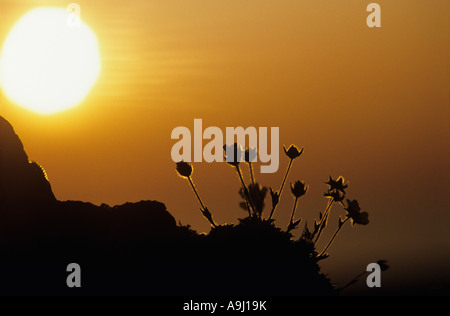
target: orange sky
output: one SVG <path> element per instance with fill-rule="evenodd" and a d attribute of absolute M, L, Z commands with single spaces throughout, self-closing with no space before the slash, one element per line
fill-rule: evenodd
<path fill-rule="evenodd" d="M 172 129 L 178 126 L 193 128 L 193 118 L 203 118 L 203 126 L 280 126 L 280 144 L 305 146 L 304 155 L 295 164 L 289 181 L 300 179 L 310 185 L 310 190 L 300 205 L 298 213 L 311 223 L 327 202 L 322 196 L 329 175 L 344 175 L 350 182 L 349 197 L 358 199 L 362 207 L 370 213 L 371 223 L 365 227 L 346 227 L 330 250 L 332 256 L 323 262 L 323 267 L 333 280 L 342 284 L 371 262 L 384 258 L 391 262 L 390 276 L 413 283 L 413 276 L 422 279 L 442 277 L 449 281 L 450 273 L 445 270 L 450 263 L 449 227 L 450 153 L 449 19 L 450 5 L 446 0 L 433 0 L 433 5 L 421 0 L 378 1 L 382 10 L 382 28 L 370 30 L 365 23 L 369 1 L 354 0 L 300 1 L 231 0 L 197 1 L 134 1 L 130 3 L 116 0 L 80 1 L 82 19 L 97 33 L 102 57 L 102 74 L 88 97 L 79 107 L 56 115 L 42 116 L 19 108 L 0 94 L 0 114 L 11 122 L 20 136 L 30 157 L 44 165 L 57 198 L 112 204 L 149 199 L 163 201 L 176 219 L 201 231 L 208 231 L 208 225 L 199 212 L 197 203 L 186 182 L 177 177 L 170 156 Z M 195 164 L 194 179 L 201 195 L 219 223 L 231 222 L 245 214 L 238 206 L 238 181 L 232 169 L 225 164 L 203 164 Z M 16 21 L 31 8 L 52 5 L 64 7 L 70 2 L 55 0 L 0 0 L 0 45 Z M 279 187 L 287 162 L 280 152 L 280 170 L 278 174 L 257 175 L 257 179 L 268 186 Z M 280 226 L 287 224 L 292 198 L 287 193 L 276 217 Z M 336 208 L 330 223 L 330 234 L 343 210 Z"/>

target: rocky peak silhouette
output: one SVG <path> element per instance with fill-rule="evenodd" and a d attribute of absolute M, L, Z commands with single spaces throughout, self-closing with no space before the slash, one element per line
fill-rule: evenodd
<path fill-rule="evenodd" d="M 0 116 L 0 210 L 14 206 L 22 206 L 47 205 L 56 202 L 56 200 L 44 170 L 38 163 L 29 160 L 22 143 L 9 122 Z"/>
<path fill-rule="evenodd" d="M 40 235 L 42 231 L 46 230 L 62 232 L 66 235 L 70 234 L 92 238 L 100 236 L 104 239 L 130 238 L 138 236 L 161 234 L 165 235 L 169 232 L 173 232 L 176 227 L 176 221 L 163 204 L 155 201 L 143 201 L 136 203 L 127 203 L 123 205 L 111 207 L 106 205 L 98 206 L 88 203 L 76 201 L 58 201 L 55 197 L 45 171 L 37 162 L 30 161 L 22 143 L 11 124 L 7 120 L 0 116 L 0 222 L 1 234 L 9 233 L 13 235 Z"/>

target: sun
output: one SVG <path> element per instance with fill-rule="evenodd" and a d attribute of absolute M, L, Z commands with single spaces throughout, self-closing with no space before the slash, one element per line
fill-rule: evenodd
<path fill-rule="evenodd" d="M 99 76 L 101 68 L 101 60 L 97 38 L 93 31 L 81 20 L 71 23 L 72 13 L 60 8 L 38 8 L 32 10 L 23 16 L 10 31 L 4 43 L 0 57 L 0 86 L 7 97 L 14 103 L 22 107 L 41 114 L 51 114 L 72 108 L 80 104 L 89 93 Z"/>

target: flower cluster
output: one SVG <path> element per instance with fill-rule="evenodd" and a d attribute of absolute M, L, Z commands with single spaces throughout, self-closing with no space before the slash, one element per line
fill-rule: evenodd
<path fill-rule="evenodd" d="M 294 161 L 302 155 L 304 150 L 292 145 L 287 148 L 283 146 L 284 152 L 289 161 L 288 165 L 279 189 L 267 188 L 257 183 L 253 169 L 257 154 L 256 149 L 252 148 L 245 149 L 235 142 L 234 144 L 224 146 L 226 162 L 236 170 L 240 184 L 239 195 L 243 199 L 239 204 L 241 208 L 248 212 L 248 218 L 273 225 L 274 221 L 273 217 L 280 202 L 284 187 L 293 165 Z M 347 221 L 351 220 L 352 225 L 365 225 L 369 223 L 368 212 L 362 212 L 357 200 L 346 200 L 346 191 L 349 185 L 342 176 L 334 179 L 330 176 L 327 182 L 328 188 L 323 195 L 329 200 L 324 211 L 319 213 L 319 219 L 314 221 L 314 230 L 310 231 L 305 223 L 300 239 L 315 247 L 320 237 L 327 226 L 333 204 L 338 204 L 342 205 L 347 214 L 343 219 L 339 217 L 338 226 L 335 232 L 322 251 L 316 257 L 317 261 L 328 257 L 326 252 L 335 239 L 341 229 Z M 296 229 L 303 219 L 295 217 L 298 204 L 308 191 L 308 187 L 304 181 L 296 180 L 290 186 L 293 199 L 293 205 L 289 222 L 286 229 L 287 234 Z M 190 185 L 200 204 L 200 209 L 203 215 L 213 227 L 217 227 L 208 208 L 204 204 L 197 191 L 192 179 L 193 168 L 190 163 L 178 162 L 176 168 L 178 174 L 189 181 Z M 267 192 L 270 192 L 271 204 L 271 210 L 267 218 L 263 216 Z M 250 180 L 248 184 L 245 182 L 243 168 L 247 164 Z M 348 206 L 343 205 L 345 198 Z"/>
<path fill-rule="evenodd" d="M 332 198 L 334 202 L 338 202 L 342 203 L 342 202 L 345 197 L 345 190 L 348 186 L 348 184 L 344 184 L 344 179 L 342 176 L 338 177 L 335 181 L 330 175 L 329 180 L 329 181 L 324 183 L 329 184 L 329 188 L 324 194 L 324 196 Z"/>

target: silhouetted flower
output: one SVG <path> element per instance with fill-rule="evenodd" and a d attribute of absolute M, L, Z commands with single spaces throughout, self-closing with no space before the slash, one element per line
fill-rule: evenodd
<path fill-rule="evenodd" d="M 270 192 L 272 200 L 272 207 L 274 208 L 279 202 L 279 196 L 280 198 L 278 191 L 273 191 L 271 187 L 270 190 Z"/>
<path fill-rule="evenodd" d="M 324 182 L 330 186 L 329 191 L 336 190 L 340 191 L 344 193 L 345 193 L 345 190 L 348 186 L 348 184 L 344 184 L 344 179 L 341 175 L 337 180 L 332 179 L 331 175 L 328 182 Z"/>
<path fill-rule="evenodd" d="M 255 162 L 257 157 L 257 152 L 256 148 L 247 148 L 245 151 L 244 156 L 244 160 L 248 163 Z"/>
<path fill-rule="evenodd" d="M 361 209 L 357 200 L 354 200 L 352 201 L 348 199 L 347 200 L 348 207 L 344 209 L 348 212 L 348 217 L 352 218 L 353 216 L 357 216 L 358 213 L 360 213 Z"/>
<path fill-rule="evenodd" d="M 292 160 L 298 157 L 302 154 L 303 150 L 303 147 L 300 151 L 296 146 L 292 144 L 288 149 L 287 151 L 284 145 L 283 147 L 284 151 L 287 156 Z"/>
<path fill-rule="evenodd" d="M 223 146 L 225 153 L 225 158 L 227 163 L 234 166 L 238 166 L 241 161 L 242 163 L 244 156 L 243 158 L 244 152 L 242 146 L 237 143 L 232 144 L 234 145 L 225 145 Z"/>
<path fill-rule="evenodd" d="M 347 208 L 343 208 L 348 212 L 347 217 L 351 219 L 352 221 L 352 225 L 357 224 L 363 225 L 367 225 L 369 223 L 368 214 L 367 212 L 361 212 L 361 209 L 357 200 L 351 200 L 347 199 L 347 204 L 348 204 Z"/>
<path fill-rule="evenodd" d="M 198 193 L 193 181 L 191 177 L 193 170 L 193 168 L 191 164 L 183 161 L 176 163 L 176 169 L 180 176 L 187 179 L 191 187 L 201 206 L 200 210 L 205 218 L 208 220 L 213 227 L 218 227 L 215 223 L 212 218 L 212 214 L 210 212 L 204 204 Z"/>
<path fill-rule="evenodd" d="M 353 220 L 352 223 L 353 224 L 367 225 L 369 222 L 369 214 L 366 212 L 361 212 L 357 217 L 352 219 Z"/>
<path fill-rule="evenodd" d="M 193 171 L 193 168 L 191 164 L 183 161 L 176 163 L 176 169 L 179 175 L 186 178 L 190 177 Z"/>
<path fill-rule="evenodd" d="M 242 187 L 239 191 L 239 194 L 245 199 L 248 201 L 251 201 L 253 208 L 259 217 L 262 213 L 265 205 L 264 202 L 267 192 L 267 188 L 261 186 L 257 183 L 253 184 L 249 184 L 248 189 L 246 192 Z M 241 204 L 241 208 L 243 206 L 242 202 Z M 247 210 L 247 207 L 243 208 Z M 248 196 L 245 195 L 250 195 Z"/>
<path fill-rule="evenodd" d="M 369 214 L 361 211 L 357 200 L 347 200 L 347 208 L 343 203 L 348 185 L 342 175 L 335 179 L 330 176 L 326 183 L 329 187 L 323 196 L 330 197 L 324 212 L 319 212 L 319 220 L 314 220 L 314 231 L 310 231 L 306 224 L 299 240 L 304 245 L 312 247 L 311 253 L 317 262 L 328 257 L 327 251 L 346 222 L 350 220 L 352 224 L 365 225 L 369 224 Z M 293 144 L 287 149 L 283 146 L 286 156 L 290 159 L 279 190 L 275 191 L 270 187 L 270 192 L 272 208 L 270 215 L 267 219 L 262 219 L 262 215 L 268 190 L 255 181 L 252 162 L 256 161 L 257 153 L 256 148 L 249 148 L 245 149 L 237 143 L 223 146 L 227 163 L 235 167 L 238 174 L 241 186 L 239 193 L 243 199 L 238 205 L 248 211 L 248 216 L 245 220 L 257 225 L 274 225 L 273 214 L 280 201 L 284 186 L 287 181 L 294 160 L 303 153 L 303 147 L 301 150 Z M 342 204 L 347 212 L 346 217 L 339 216 L 337 229 L 321 253 L 315 252 L 315 247 L 320 236 L 327 226 L 331 209 L 335 202 Z M 292 238 L 291 231 L 298 228 L 303 219 L 296 219 L 296 211 L 301 197 L 307 193 L 309 187 L 302 181 L 296 181 L 290 185 L 294 200 L 289 223 L 285 232 L 287 237 Z M 180 176 L 187 178 L 201 206 L 202 215 L 209 221 L 214 228 L 222 228 L 215 224 L 211 213 L 203 203 L 197 191 L 192 178 L 193 167 L 190 163 L 181 162 L 177 164 L 177 170 Z M 251 180 L 250 184 L 246 185 L 240 162 L 247 162 L 249 169 Z M 388 268 L 386 261 L 380 260 L 379 263 L 382 270 Z"/>
<path fill-rule="evenodd" d="M 292 193 L 296 198 L 300 198 L 301 196 L 305 195 L 306 191 L 307 191 L 307 187 L 303 181 L 296 181 L 293 186 L 291 183 L 291 189 Z"/>
<path fill-rule="evenodd" d="M 345 194 L 340 191 L 336 190 L 331 190 L 333 191 L 328 191 L 324 193 L 324 196 L 328 197 L 332 197 L 335 202 L 342 202 L 345 197 Z"/>

